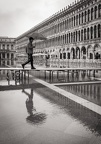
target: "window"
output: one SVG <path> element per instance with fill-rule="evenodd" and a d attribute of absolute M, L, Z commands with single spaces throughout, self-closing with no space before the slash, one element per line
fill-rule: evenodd
<path fill-rule="evenodd" d="M 91 20 L 93 20 L 93 7 L 91 10 Z"/>
<path fill-rule="evenodd" d="M 89 28 L 87 28 L 87 38 L 89 41 Z"/>
<path fill-rule="evenodd" d="M 97 6 L 95 6 L 94 13 L 94 17 L 96 20 L 97 16 Z"/>
<path fill-rule="evenodd" d="M 9 50 L 9 45 L 7 45 L 7 49 Z"/>
<path fill-rule="evenodd" d="M 74 17 L 74 27 L 75 25 L 75 15 Z"/>
<path fill-rule="evenodd" d="M 70 53 L 67 53 L 67 58 L 70 59 Z"/>
<path fill-rule="evenodd" d="M 66 53 L 63 53 L 63 59 L 66 59 Z"/>
<path fill-rule="evenodd" d="M 91 39 L 93 39 L 93 27 L 90 28 L 91 32 Z"/>
<path fill-rule="evenodd" d="M 99 23 L 98 28 L 98 38 L 101 37 L 101 27 Z"/>
<path fill-rule="evenodd" d="M 76 17 L 76 25 L 78 25 L 78 14 Z"/>
<path fill-rule="evenodd" d="M 60 53 L 60 59 L 62 59 L 62 53 Z"/>
<path fill-rule="evenodd" d="M 85 10 L 85 23 L 86 21 L 86 16 L 87 12 Z"/>
<path fill-rule="evenodd" d="M 90 19 L 90 10 L 88 10 L 88 22 Z"/>
<path fill-rule="evenodd" d="M 14 54 L 12 52 L 11 57 L 12 60 L 14 58 Z"/>
<path fill-rule="evenodd" d="M 83 30 L 81 30 L 81 41 L 83 41 Z"/>
<path fill-rule="evenodd" d="M 7 59 L 9 59 L 9 53 L 7 53 Z"/>
<path fill-rule="evenodd" d="M 83 11 L 82 13 L 82 24 L 83 22 Z"/>
<path fill-rule="evenodd" d="M 94 26 L 94 38 L 96 38 L 96 26 Z"/>
<path fill-rule="evenodd" d="M 71 32 L 71 44 L 73 41 L 73 34 Z"/>
<path fill-rule="evenodd" d="M 99 4 L 98 9 L 98 17 L 101 17 L 101 4 Z"/>
<path fill-rule="evenodd" d="M 3 49 L 5 49 L 5 44 L 3 44 Z"/>
<path fill-rule="evenodd" d="M 80 40 L 80 31 L 78 32 L 79 36 L 79 42 Z"/>
<path fill-rule="evenodd" d="M 80 13 L 79 15 L 79 26 L 80 24 Z"/>
<path fill-rule="evenodd" d="M 77 41 L 77 30 L 76 32 L 76 43 Z"/>
<path fill-rule="evenodd" d="M 86 29 L 84 29 L 84 40 L 86 40 Z"/>

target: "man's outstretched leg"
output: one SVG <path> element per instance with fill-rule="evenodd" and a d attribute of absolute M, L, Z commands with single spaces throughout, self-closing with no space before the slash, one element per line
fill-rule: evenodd
<path fill-rule="evenodd" d="M 35 69 L 35 67 L 33 65 L 33 56 L 31 54 L 30 58 L 31 62 L 31 69 Z"/>
<path fill-rule="evenodd" d="M 30 56 L 28 53 L 28 60 L 24 63 L 22 65 L 23 70 L 25 68 L 23 67 L 31 61 Z"/>

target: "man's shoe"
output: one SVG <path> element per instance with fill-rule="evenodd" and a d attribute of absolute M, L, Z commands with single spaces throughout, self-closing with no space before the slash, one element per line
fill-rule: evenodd
<path fill-rule="evenodd" d="M 35 67 L 31 67 L 31 69 L 37 69 Z"/>
<path fill-rule="evenodd" d="M 22 64 L 22 68 L 24 69 L 24 64 Z"/>

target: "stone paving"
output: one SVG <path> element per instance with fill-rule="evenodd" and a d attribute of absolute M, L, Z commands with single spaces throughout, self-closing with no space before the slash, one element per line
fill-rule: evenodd
<path fill-rule="evenodd" d="M 85 100 L 75 96 L 75 95 L 69 93 L 51 84 L 49 84 L 41 80 L 37 79 L 34 79 L 37 81 L 33 81 L 33 86 L 30 87 L 26 89 L 26 87 L 22 87 L 21 89 L 15 90 L 0 91 L 0 144 L 101 144 L 101 110 L 100 106 L 98 106 Z"/>

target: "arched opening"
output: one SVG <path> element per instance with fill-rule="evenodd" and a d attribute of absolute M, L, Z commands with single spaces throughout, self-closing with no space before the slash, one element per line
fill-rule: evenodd
<path fill-rule="evenodd" d="M 87 58 L 89 59 L 93 59 L 94 55 L 94 50 L 92 46 L 90 44 L 87 48 Z"/>
<path fill-rule="evenodd" d="M 87 40 L 89 40 L 89 28 L 87 28 Z"/>
<path fill-rule="evenodd" d="M 84 40 L 86 40 L 86 29 L 84 29 Z"/>
<path fill-rule="evenodd" d="M 96 28 L 96 24 L 94 27 L 94 38 L 96 38 L 97 29 Z"/>
<path fill-rule="evenodd" d="M 73 47 L 71 50 L 72 59 L 75 59 L 75 49 Z"/>
<path fill-rule="evenodd" d="M 73 34 L 71 32 L 71 44 L 73 41 Z"/>
<path fill-rule="evenodd" d="M 99 4 L 98 9 L 98 17 L 101 17 L 101 4 Z"/>
<path fill-rule="evenodd" d="M 97 6 L 95 6 L 94 11 L 94 19 L 98 18 L 97 17 Z"/>
<path fill-rule="evenodd" d="M 80 59 L 80 48 L 78 47 L 76 47 L 76 59 Z"/>
<path fill-rule="evenodd" d="M 70 59 L 70 52 L 67 53 L 67 58 Z"/>
<path fill-rule="evenodd" d="M 83 41 L 83 28 L 81 31 L 81 41 Z"/>
<path fill-rule="evenodd" d="M 83 46 L 81 49 L 81 55 L 83 59 L 86 59 L 86 48 Z"/>
<path fill-rule="evenodd" d="M 93 27 L 90 28 L 91 35 L 91 39 L 93 39 Z"/>
<path fill-rule="evenodd" d="M 88 10 L 88 22 L 90 19 L 90 10 Z"/>
<path fill-rule="evenodd" d="M 86 18 L 87 12 L 85 10 L 84 19 L 85 17 L 85 21 L 86 23 Z"/>
<path fill-rule="evenodd" d="M 98 25 L 98 38 L 100 38 L 101 36 L 101 25 L 99 23 Z"/>
<path fill-rule="evenodd" d="M 82 24 L 83 22 L 83 17 L 84 15 L 82 11 L 82 13 Z"/>
<path fill-rule="evenodd" d="M 91 20 L 93 20 L 93 8 L 91 8 Z"/>
<path fill-rule="evenodd" d="M 95 59 L 101 59 L 101 48 L 99 44 L 96 44 L 94 47 L 94 53 Z"/>

